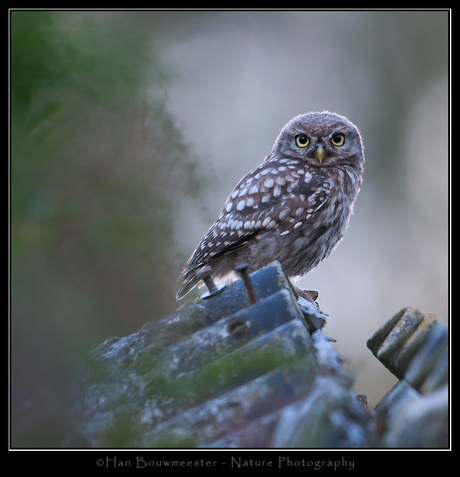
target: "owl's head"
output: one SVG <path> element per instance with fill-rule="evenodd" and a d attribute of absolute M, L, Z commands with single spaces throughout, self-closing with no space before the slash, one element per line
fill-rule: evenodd
<path fill-rule="evenodd" d="M 360 134 L 356 126 L 343 116 L 325 111 L 304 114 L 296 117 L 286 124 L 275 142 L 271 157 L 285 156 L 291 159 L 299 159 L 318 167 L 348 165 L 362 167 L 364 160 L 363 146 Z"/>

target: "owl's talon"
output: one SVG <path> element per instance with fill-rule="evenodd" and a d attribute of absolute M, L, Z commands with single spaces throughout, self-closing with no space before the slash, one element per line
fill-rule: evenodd
<path fill-rule="evenodd" d="M 294 286 L 296 293 L 301 297 L 312 302 L 312 303 L 316 302 L 317 299 L 319 295 L 319 292 L 315 290 L 304 290 Z"/>

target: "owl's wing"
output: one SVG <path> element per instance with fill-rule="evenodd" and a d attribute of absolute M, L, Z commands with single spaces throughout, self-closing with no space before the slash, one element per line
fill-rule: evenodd
<path fill-rule="evenodd" d="M 263 230 L 262 223 L 259 224 L 252 221 L 248 222 L 249 216 L 242 211 L 238 211 L 234 214 L 227 212 L 227 206 L 231 203 L 231 195 L 226 202 L 223 210 L 216 222 L 212 225 L 204 237 L 201 241 L 188 261 L 182 273 L 180 289 L 177 294 L 177 298 L 182 298 L 188 293 L 197 285 L 199 280 L 196 276 L 198 270 L 207 265 L 214 259 L 223 255 L 231 253 L 237 249 L 246 245 L 257 236 L 258 232 Z"/>
<path fill-rule="evenodd" d="M 182 273 L 180 289 L 177 294 L 177 298 L 182 298 L 194 288 L 198 284 L 199 280 L 196 275 L 201 268 L 211 263 L 213 259 L 223 255 L 231 253 L 237 249 L 246 245 L 257 236 L 257 232 L 243 234 L 231 241 L 219 242 L 211 242 L 217 238 L 212 234 L 212 228 L 200 243 L 184 269 Z"/>
<path fill-rule="evenodd" d="M 185 296 L 198 282 L 196 272 L 217 257 L 230 253 L 258 238 L 266 231 L 275 230 L 282 235 L 290 233 L 293 229 L 309 220 L 312 215 L 323 206 L 328 193 L 327 186 L 314 174 L 296 166 L 287 166 L 283 161 L 275 162 L 265 162 L 241 180 L 227 199 L 220 215 L 216 221 L 210 228 L 188 261 L 182 273 L 182 282 L 177 298 Z"/>

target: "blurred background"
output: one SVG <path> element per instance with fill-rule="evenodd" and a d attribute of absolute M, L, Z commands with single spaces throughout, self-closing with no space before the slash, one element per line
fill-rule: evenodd
<path fill-rule="evenodd" d="M 373 407 L 397 380 L 372 356 L 365 343 L 377 328 L 403 307 L 414 306 L 448 321 L 448 223 L 449 17 L 447 11 L 141 11 L 11 11 L 11 28 L 11 445 L 15 447 L 51 447 L 65 445 L 66 430 L 71 426 L 71 400 L 77 376 L 90 350 L 109 337 L 130 334 L 149 321 L 158 320 L 176 310 L 176 281 L 186 259 L 219 213 L 228 194 L 240 178 L 264 159 L 283 125 L 299 113 L 327 110 L 347 116 L 362 132 L 366 157 L 365 179 L 346 237 L 331 257 L 298 283 L 300 287 L 318 290 L 321 309 L 330 315 L 324 332 L 337 340 L 336 346 L 348 360 L 348 368 L 356 377 L 355 392 L 367 394 Z"/>

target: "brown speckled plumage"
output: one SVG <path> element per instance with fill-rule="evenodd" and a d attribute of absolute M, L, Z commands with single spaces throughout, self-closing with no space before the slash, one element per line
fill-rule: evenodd
<path fill-rule="evenodd" d="M 314 268 L 331 253 L 343 236 L 353 209 L 353 205 L 361 186 L 364 161 L 363 145 L 358 129 L 343 116 L 327 112 L 303 114 L 294 118 L 284 127 L 276 140 L 272 151 L 258 167 L 242 178 L 227 199 L 220 215 L 195 250 L 183 270 L 180 289 L 177 295 L 180 299 L 198 284 L 196 272 L 205 265 L 211 265 L 215 277 L 223 277 L 232 273 L 235 266 L 241 263 L 249 263 L 249 272 L 258 269 L 275 260 L 280 262 L 289 277 L 302 276 Z"/>

